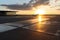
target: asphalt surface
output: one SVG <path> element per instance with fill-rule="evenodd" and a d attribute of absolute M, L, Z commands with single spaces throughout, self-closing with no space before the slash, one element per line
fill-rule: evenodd
<path fill-rule="evenodd" d="M 0 33 L 0 40 L 59 40 L 60 38 L 60 37 L 52 34 L 47 33 L 48 31 L 47 32 L 46 31 L 45 32 L 38 32 L 38 31 L 36 31 L 37 29 L 35 27 L 38 22 L 36 20 L 35 21 L 33 20 L 33 18 L 35 19 L 35 17 L 34 16 L 32 17 L 31 15 L 30 17 L 25 17 L 25 16 L 24 17 L 21 17 L 19 16 L 19 17 L 15 16 L 13 17 L 13 16 L 9 16 L 8 18 L 7 16 L 3 17 L 2 16 L 0 17 L 0 24 L 4 24 L 9 26 L 12 26 L 12 27 L 18 27 L 15 29 L 3 32 Z M 50 30 L 49 30 L 50 33 L 55 33 L 56 32 L 56 30 L 55 31 L 56 27 L 55 28 L 53 26 L 55 32 L 50 32 L 51 31 L 52 31 L 51 28 L 49 26 Z M 16 24 L 22 24 L 23 26 L 22 27 L 19 27 L 19 25 L 17 26 Z M 25 20 L 29 20 L 29 21 L 25 21 Z M 11 25 L 11 24 L 15 24 L 15 25 Z M 6 24 L 7 22 L 8 24 Z M 31 20 L 32 20 L 32 21 Z M 34 21 L 34 22 L 33 22 Z M 31 22 L 32 22 L 32 23 Z M 10 24 L 9 24 L 10 23 Z"/>
<path fill-rule="evenodd" d="M 57 37 L 53 35 L 45 34 L 47 33 L 42 33 L 34 31 L 29 30 L 22 28 L 17 28 L 17 29 L 5 32 L 0 34 L 0 40 L 57 40 Z"/>
<path fill-rule="evenodd" d="M 7 23 L 19 21 L 21 21 L 28 20 L 36 17 L 32 16 L 24 16 L 20 15 L 22 16 L 0 16 L 0 24 L 5 23 Z"/>

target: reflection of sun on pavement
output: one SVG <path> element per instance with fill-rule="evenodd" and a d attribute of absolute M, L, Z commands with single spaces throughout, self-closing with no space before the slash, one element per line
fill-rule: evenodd
<path fill-rule="evenodd" d="M 40 32 L 44 32 L 46 30 L 42 30 L 44 29 L 44 24 L 43 26 L 42 21 L 44 21 L 44 19 L 43 15 L 38 15 L 37 17 L 38 21 L 37 26 L 35 27 L 37 27 L 36 31 Z"/>
<path fill-rule="evenodd" d="M 37 15 L 37 20 L 38 18 L 37 22 L 38 20 L 37 27 L 36 31 L 41 32 L 45 32 L 46 30 L 45 25 L 46 27 L 45 23 L 46 25 L 46 20 L 48 20 L 50 19 L 43 15 Z"/>
<path fill-rule="evenodd" d="M 44 32 L 46 30 L 43 30 L 44 27 L 45 26 L 39 23 L 37 25 L 37 30 L 36 31 L 40 32 Z"/>
<path fill-rule="evenodd" d="M 41 22 L 42 20 L 42 16 L 38 15 L 38 21 Z"/>

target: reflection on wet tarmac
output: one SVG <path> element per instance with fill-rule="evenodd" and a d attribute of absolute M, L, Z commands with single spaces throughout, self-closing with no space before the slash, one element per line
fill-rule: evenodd
<path fill-rule="evenodd" d="M 3 33 L 0 34 L 0 36 L 1 37 L 0 40 L 5 40 L 6 39 L 6 40 L 18 40 L 19 39 L 19 40 L 56 40 L 57 37 L 55 35 L 49 35 L 49 34 L 55 34 L 56 33 L 56 35 L 59 35 L 56 33 L 56 30 L 58 33 L 59 31 L 57 31 L 58 29 L 60 29 L 59 25 L 60 26 L 58 22 L 60 21 L 58 17 L 55 17 L 55 16 L 42 16 L 41 19 L 38 20 L 38 17 L 34 16 L 34 18 L 31 19 L 25 20 L 23 18 L 26 18 L 24 17 L 22 18 L 22 21 L 21 21 L 21 18 L 19 18 L 20 20 L 19 21 L 15 21 L 16 22 L 6 23 L 4 22 L 4 24 L 2 24 L 2 26 L 0 25 L 1 27 L 0 27 L 0 30 L 3 27 L 4 28 L 5 27 L 5 29 L 8 28 L 8 30 L 5 31 L 2 29 L 3 30 Z M 12 19 L 12 20 L 15 20 L 16 18 L 15 19 Z M 11 19 L 9 18 L 11 22 Z M 41 20 L 40 22 L 39 20 Z M 13 27 L 13 29 L 11 29 Z M 56 20 L 56 19 L 58 19 Z M 59 20 L 57 21 L 57 20 Z M 12 17 L 11 17 L 12 18 Z M 36 17 L 36 18 L 35 18 Z M 4 19 L 4 18 L 3 18 Z M 6 20 L 5 20 L 6 21 Z M 55 22 L 55 23 L 54 23 Z M 57 22 L 57 23 L 56 22 Z M 27 30 L 28 29 L 28 30 Z M 48 34 L 47 34 L 48 33 Z"/>
<path fill-rule="evenodd" d="M 39 18 L 38 19 L 37 21 L 39 21 L 35 24 L 28 27 L 27 26 L 28 29 L 40 32 L 44 32 L 52 34 L 54 34 L 58 31 L 57 30 L 60 30 L 60 29 L 58 29 L 59 27 L 58 21 L 54 19 L 54 18 L 58 19 L 55 17 L 59 17 L 55 15 L 53 16 L 49 15 L 51 16 L 48 15 L 46 16 L 39 16 L 35 19 Z M 51 20 L 52 20 L 52 21 L 51 22 Z M 34 22 L 35 22 L 35 21 L 34 20 Z"/>

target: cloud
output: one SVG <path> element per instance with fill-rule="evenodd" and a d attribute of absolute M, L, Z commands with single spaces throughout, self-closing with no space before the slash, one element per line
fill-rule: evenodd
<path fill-rule="evenodd" d="M 35 7 L 41 5 L 47 5 L 49 2 L 49 0 L 35 0 L 35 3 L 33 3 L 34 8 Z M 31 0 L 30 3 L 33 1 L 34 0 Z"/>
<path fill-rule="evenodd" d="M 32 7 L 27 4 L 20 5 L 16 4 L 11 4 L 13 5 L 2 5 L 5 6 L 9 9 L 20 10 L 25 10 L 32 9 L 30 8 Z M 33 5 L 34 7 L 40 5 L 47 5 L 49 0 L 37 0 Z M 29 2 L 29 4 L 34 1 L 32 0 Z"/>
<path fill-rule="evenodd" d="M 30 7 L 24 4 L 24 5 L 15 4 L 9 5 L 3 4 L 5 5 L 1 5 L 1 6 L 5 6 L 9 9 L 16 10 L 25 10 L 32 9 Z"/>

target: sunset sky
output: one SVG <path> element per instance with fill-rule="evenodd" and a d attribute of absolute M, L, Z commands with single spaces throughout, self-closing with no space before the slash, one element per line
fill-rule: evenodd
<path fill-rule="evenodd" d="M 43 8 L 43 10 L 45 10 L 46 11 L 46 15 L 48 13 L 48 14 L 53 14 L 54 13 L 54 14 L 57 14 L 57 13 L 60 14 L 60 10 L 57 10 L 57 8 L 60 9 L 60 0 L 57 0 L 57 1 L 56 0 L 49 0 L 51 8 L 49 7 L 49 5 L 46 6 L 45 4 L 44 6 L 40 7 L 42 9 Z M 28 3 L 30 0 L 0 0 L 0 4 L 23 4 L 23 3 Z M 23 14 L 34 14 L 35 12 L 34 11 L 38 10 L 36 9 L 36 10 L 25 10 L 23 11 L 23 10 L 20 10 L 20 12 L 17 12 L 17 14 L 20 14 L 21 13 L 21 14 L 23 13 Z M 4 7 L 0 7 L 0 9 L 4 9 Z M 57 2 L 55 3 L 55 2 Z M 6 8 L 6 7 L 5 8 Z M 46 9 L 46 10 L 45 10 Z"/>

